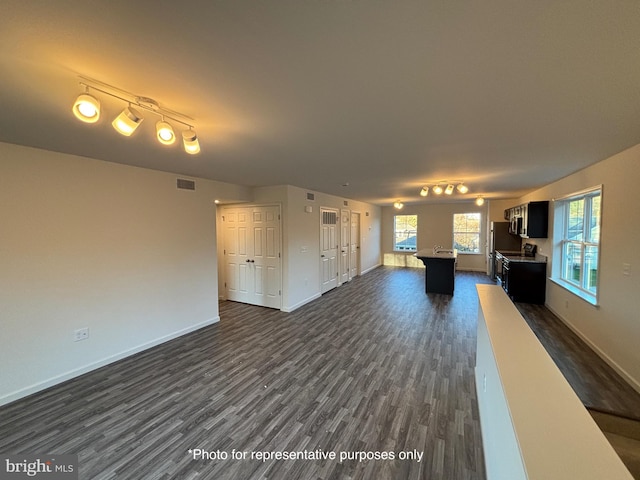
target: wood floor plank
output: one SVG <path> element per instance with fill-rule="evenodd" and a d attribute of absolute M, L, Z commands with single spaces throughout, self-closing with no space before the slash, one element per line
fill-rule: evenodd
<path fill-rule="evenodd" d="M 0 408 L 0 453 L 78 453 L 81 478 L 92 479 L 321 479 L 485 479 L 474 376 L 477 309 L 476 283 L 490 283 L 485 274 L 458 272 L 454 297 L 424 293 L 424 271 L 420 269 L 383 267 L 355 279 L 291 313 L 225 301 L 220 304 L 221 322 Z M 394 452 L 395 460 L 268 460 L 194 460 L 188 450 L 200 448 L 208 451 L 269 452 L 285 451 Z M 422 461 L 398 459 L 398 453 L 421 452 Z"/>

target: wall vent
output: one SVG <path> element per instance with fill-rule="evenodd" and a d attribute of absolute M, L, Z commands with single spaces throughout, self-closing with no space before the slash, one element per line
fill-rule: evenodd
<path fill-rule="evenodd" d="M 315 194 L 313 193 L 307 192 L 306 197 L 307 195 L 307 200 L 314 201 L 315 199 Z"/>
<path fill-rule="evenodd" d="M 195 181 L 184 179 L 177 178 L 177 188 L 180 189 L 195 190 Z"/>
<path fill-rule="evenodd" d="M 346 200 L 344 200 L 343 203 L 344 206 L 348 206 L 348 201 Z"/>

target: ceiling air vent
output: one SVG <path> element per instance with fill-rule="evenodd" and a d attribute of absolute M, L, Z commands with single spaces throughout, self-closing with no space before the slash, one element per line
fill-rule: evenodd
<path fill-rule="evenodd" d="M 307 195 L 307 200 L 313 201 L 315 200 L 315 196 L 314 193 L 307 192 L 306 197 Z"/>
<path fill-rule="evenodd" d="M 180 189 L 195 190 L 195 181 L 184 179 L 177 178 L 177 188 Z"/>

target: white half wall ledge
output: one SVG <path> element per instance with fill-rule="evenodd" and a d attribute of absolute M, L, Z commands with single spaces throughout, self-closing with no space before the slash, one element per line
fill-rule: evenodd
<path fill-rule="evenodd" d="M 476 285 L 479 301 L 477 351 L 475 377 L 487 478 L 491 480 L 505 479 L 516 480 L 564 480 L 569 479 L 592 480 L 633 480 L 632 476 L 522 316 L 499 285 Z"/>
<path fill-rule="evenodd" d="M 217 316 L 202 322 L 188 327 L 148 342 L 91 363 L 66 372 L 38 383 L 10 393 L 0 396 L 0 406 L 6 405 L 20 399 L 39 392 L 43 390 L 97 369 L 127 358 L 144 351 L 201 329 L 219 322 L 221 317 Z"/>

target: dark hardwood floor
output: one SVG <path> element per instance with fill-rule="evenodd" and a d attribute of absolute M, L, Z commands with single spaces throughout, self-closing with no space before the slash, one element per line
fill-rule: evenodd
<path fill-rule="evenodd" d="M 424 269 L 381 267 L 330 292 L 290 314 L 231 302 L 220 303 L 221 322 L 42 392 L 0 408 L 0 453 L 78 454 L 81 479 L 189 479 L 339 479 L 485 479 L 475 392 L 474 375 L 477 303 L 474 283 L 488 281 L 486 275 L 461 273 L 457 277 L 455 297 L 424 293 Z M 322 450 L 326 452 L 419 452 L 421 460 L 286 460 L 194 460 L 190 449 L 227 452 L 281 452 Z"/>
<path fill-rule="evenodd" d="M 381 267 L 340 287 L 290 314 L 228 301 L 220 304 L 221 322 L 0 408 L 0 452 L 7 454 L 78 454 L 81 479 L 447 479 L 485 479 L 474 380 L 477 310 L 476 283 L 491 283 L 484 274 L 458 272 L 454 297 L 424 293 L 424 269 Z M 337 452 L 394 452 L 395 460 L 233 460 L 230 453 L 236 452 Z M 194 460 L 192 449 L 226 453 L 227 459 Z M 399 460 L 400 452 L 416 452 L 422 459 Z"/>
<path fill-rule="evenodd" d="M 640 394 L 627 383 L 579 337 L 555 315 L 544 306 L 530 304 L 516 303 L 516 306 L 585 406 L 603 412 L 640 420 Z"/>

